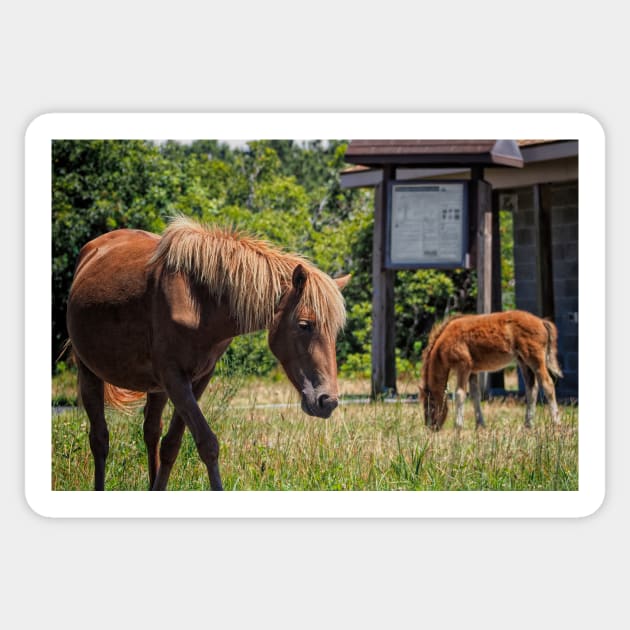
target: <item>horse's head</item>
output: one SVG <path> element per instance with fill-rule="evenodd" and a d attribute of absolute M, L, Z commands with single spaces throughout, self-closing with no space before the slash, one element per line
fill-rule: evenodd
<path fill-rule="evenodd" d="M 420 391 L 420 399 L 424 407 L 425 421 L 426 426 L 435 431 L 439 431 L 443 425 L 446 419 L 448 408 L 447 410 L 446 397 L 443 391 L 436 394 L 423 384 L 421 384 Z"/>
<path fill-rule="evenodd" d="M 269 347 L 280 362 L 292 384 L 302 396 L 301 403 L 303 411 L 310 415 L 325 418 L 329 417 L 338 404 L 337 366 L 336 359 L 336 335 L 346 313 L 339 292 L 348 283 L 349 275 L 326 282 L 322 291 L 321 278 L 313 278 L 314 273 L 298 263 L 293 273 L 291 286 L 281 298 L 269 330 Z M 325 320 L 328 316 L 339 321 L 329 326 Z M 317 279 L 319 287 L 310 287 Z"/>

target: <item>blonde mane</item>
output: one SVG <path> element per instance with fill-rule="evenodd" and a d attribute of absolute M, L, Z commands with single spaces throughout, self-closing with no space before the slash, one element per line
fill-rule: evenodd
<path fill-rule="evenodd" d="M 323 334 L 334 338 L 345 323 L 346 314 L 344 301 L 336 282 L 301 256 L 283 252 L 270 244 L 234 229 L 205 225 L 187 217 L 180 216 L 173 219 L 166 228 L 150 263 L 161 262 L 168 271 L 186 273 L 196 282 L 206 286 L 215 299 L 226 299 L 240 329 L 247 332 L 268 328 L 282 294 L 291 286 L 292 273 L 300 263 L 308 272 L 308 279 L 296 311 L 307 311 L 313 315 L 318 328 Z"/>

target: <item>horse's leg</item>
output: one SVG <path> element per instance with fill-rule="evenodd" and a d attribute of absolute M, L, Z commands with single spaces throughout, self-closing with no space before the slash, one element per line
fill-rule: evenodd
<path fill-rule="evenodd" d="M 166 490 L 167 485 L 171 470 L 179 451 L 186 425 L 180 415 L 175 411 L 170 422 L 169 429 L 162 439 L 160 450 L 160 462 L 155 481 L 151 490 Z"/>
<path fill-rule="evenodd" d="M 532 426 L 534 420 L 537 400 L 538 396 L 538 385 L 535 372 L 522 361 L 518 361 L 519 366 L 524 380 L 526 397 L 526 407 L 525 426 L 529 428 Z"/>
<path fill-rule="evenodd" d="M 470 383 L 470 392 L 473 399 L 475 414 L 477 428 L 486 426 L 485 424 L 481 408 L 481 393 L 479 385 L 479 381 L 477 373 L 471 373 L 469 381 Z"/>
<path fill-rule="evenodd" d="M 147 449 L 149 473 L 149 489 L 153 488 L 159 466 L 159 442 L 162 430 L 162 413 L 168 399 L 166 393 L 147 393 L 147 401 L 144 408 L 144 422 L 143 427 L 144 439 Z"/>
<path fill-rule="evenodd" d="M 77 360 L 78 370 L 78 381 L 81 401 L 87 413 L 90 422 L 89 441 L 94 461 L 94 490 L 104 491 L 105 464 L 109 449 L 109 436 L 104 413 L 104 383 L 79 360 Z"/>
<path fill-rule="evenodd" d="M 463 421 L 464 405 L 466 398 L 466 389 L 471 372 L 466 367 L 459 367 L 457 370 L 456 409 L 457 407 L 456 416 L 456 428 L 459 429 L 463 428 Z"/>
<path fill-rule="evenodd" d="M 156 479 L 152 487 L 153 490 L 165 490 L 167 486 L 168 480 L 174 463 L 180 449 L 183 436 L 186 425 L 181 415 L 175 410 L 167 432 L 162 441 L 160 449 L 160 463 Z M 203 393 L 212 375 L 213 371 L 211 371 L 205 376 L 193 383 L 192 388 L 195 399 L 198 400 Z"/>

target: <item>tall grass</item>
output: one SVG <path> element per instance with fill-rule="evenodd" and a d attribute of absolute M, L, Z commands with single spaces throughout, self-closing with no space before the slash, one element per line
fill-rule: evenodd
<path fill-rule="evenodd" d="M 425 427 L 418 403 L 372 403 L 340 406 L 328 421 L 309 417 L 299 409 L 296 396 L 282 383 L 265 380 L 217 378 L 202 399 L 201 406 L 221 444 L 220 467 L 226 490 L 578 490 L 577 407 L 561 407 L 562 426 L 553 428 L 546 407 L 540 406 L 533 429 L 523 428 L 524 404 L 514 400 L 485 402 L 486 429 L 475 430 L 473 408 L 467 404 L 464 430 L 454 429 L 452 412 L 442 432 L 434 433 Z M 53 416 L 52 487 L 56 490 L 84 490 L 92 488 L 93 466 L 89 447 L 87 418 L 82 410 L 70 410 Z M 132 417 L 109 412 L 110 448 L 106 474 L 106 490 L 147 490 L 148 478 L 141 412 Z M 201 490 L 209 488 L 206 469 L 199 459 L 192 437 L 187 431 L 168 486 L 172 490 Z M 286 403 L 283 407 L 261 407 L 261 403 Z M 357 383 L 344 383 L 345 391 L 352 391 Z"/>

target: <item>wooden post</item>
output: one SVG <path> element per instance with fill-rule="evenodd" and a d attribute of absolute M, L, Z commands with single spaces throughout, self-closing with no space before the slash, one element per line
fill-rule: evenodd
<path fill-rule="evenodd" d="M 478 313 L 490 313 L 492 309 L 492 220 L 491 187 L 486 181 L 478 180 L 477 185 L 476 203 L 477 207 L 477 274 L 478 292 L 477 307 Z"/>
<path fill-rule="evenodd" d="M 498 312 L 503 310 L 502 287 L 501 250 L 500 216 L 499 195 L 499 191 L 492 191 L 492 205 L 491 209 L 492 217 L 492 279 L 491 302 L 491 308 L 492 312 Z"/>
<path fill-rule="evenodd" d="M 537 246 L 538 254 L 537 258 L 538 264 L 539 299 L 539 316 L 555 319 L 552 261 L 551 214 L 552 201 L 551 196 L 551 185 L 535 184 L 534 189 L 534 206 L 538 223 L 537 237 L 538 241 Z"/>
<path fill-rule="evenodd" d="M 478 296 L 477 301 L 477 313 L 490 313 L 492 309 L 492 212 L 491 185 L 482 179 L 483 173 L 477 173 L 475 168 L 472 173 L 474 178 L 471 183 L 473 187 L 471 199 L 475 207 L 473 210 L 477 216 L 476 262 Z M 488 373 L 480 373 L 479 378 L 479 385 L 482 396 L 487 396 L 488 386 Z"/>
<path fill-rule="evenodd" d="M 392 176 L 392 167 L 384 167 L 382 183 L 375 188 L 375 208 L 373 238 L 373 250 L 372 273 L 373 288 L 372 311 L 372 388 L 371 395 L 373 399 L 396 390 L 395 344 L 394 295 L 394 271 L 384 269 L 385 252 L 388 182 Z"/>

